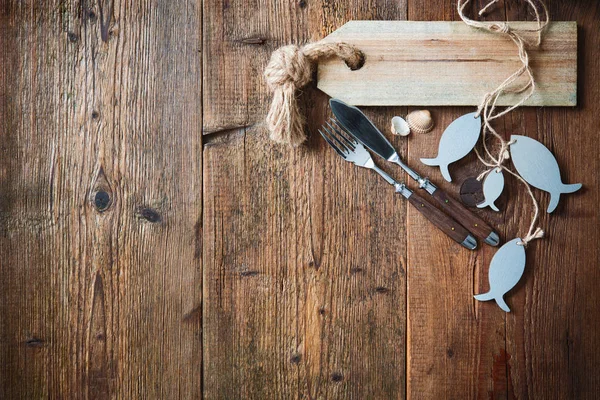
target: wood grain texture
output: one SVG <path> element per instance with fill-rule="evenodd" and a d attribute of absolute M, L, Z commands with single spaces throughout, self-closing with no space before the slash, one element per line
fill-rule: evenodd
<path fill-rule="evenodd" d="M 128 0 L 71 2 L 54 0 L 47 2 L 0 1 L 0 276 L 0 399 L 68 398 L 353 399 L 451 398 L 596 399 L 600 385 L 600 309 L 597 289 L 600 284 L 599 182 L 596 131 L 600 121 L 597 105 L 600 101 L 600 5 L 594 0 L 548 1 L 553 19 L 578 21 L 578 106 L 573 108 L 525 108 L 497 122 L 503 135 L 526 134 L 546 144 L 555 154 L 566 180 L 585 183 L 580 193 L 565 196 L 557 210 L 540 221 L 548 236 L 527 248 L 527 266 L 521 283 L 506 296 L 513 313 L 505 314 L 492 303 L 476 303 L 471 296 L 488 287 L 487 267 L 496 249 L 482 245 L 477 253 L 463 249 L 435 228 L 377 175 L 344 162 L 314 133 L 328 117 L 327 96 L 311 85 L 300 96 L 311 134 L 307 145 L 295 151 L 269 143 L 263 120 L 270 100 L 260 75 L 272 51 L 281 45 L 319 40 L 350 20 L 457 20 L 455 0 L 240 1 L 228 0 L 158 2 Z M 456 183 L 444 182 L 436 169 L 422 166 L 417 159 L 434 151 L 443 128 L 473 107 L 431 107 L 437 127 L 429 134 L 396 137 L 386 132 L 392 115 L 407 115 L 407 107 L 382 107 L 363 110 L 388 137 L 404 159 L 455 197 L 462 179 L 482 172 L 473 155 L 455 164 Z M 524 188 L 509 178 L 498 204 L 503 213 L 474 209 L 508 240 L 524 232 L 532 209 Z M 498 2 L 487 20 L 531 19 L 531 12 L 512 1 Z M 375 160 L 396 179 L 409 179 L 398 167 Z M 544 209 L 549 197 L 536 191 Z"/>
<path fill-rule="evenodd" d="M 537 113 L 519 112 L 507 121 L 506 132 L 516 132 L 520 129 L 548 146 L 557 158 L 564 179 L 581 179 L 585 189 L 580 195 L 565 195 L 554 213 L 544 215 L 542 224 L 548 234 L 546 240 L 533 244 L 527 253 L 528 263 L 523 289 L 514 294 L 513 305 L 522 309 L 522 313 L 506 316 L 506 352 L 511 355 L 512 386 L 516 397 L 524 398 L 597 398 L 600 376 L 597 372 L 600 364 L 600 355 L 593 349 L 600 347 L 600 310 L 597 289 L 600 278 L 600 233 L 598 229 L 600 212 L 592 207 L 600 200 L 597 188 L 600 184 L 600 161 L 595 152 L 591 134 L 600 123 L 596 105 L 600 102 L 600 61 L 597 53 L 600 48 L 600 3 L 592 1 L 552 2 L 550 12 L 564 19 L 578 20 L 580 51 L 578 68 L 580 81 L 578 107 L 571 111 L 567 109 L 541 109 Z M 537 191 L 543 210 L 548 206 L 549 196 Z M 526 10 L 512 10 L 514 17 L 526 18 Z M 516 217 L 514 222 L 522 224 Z"/>
<path fill-rule="evenodd" d="M 407 5 L 396 1 L 351 1 L 346 3 L 253 1 L 249 2 L 205 2 L 205 29 L 224 33 L 204 35 L 204 66 L 208 77 L 215 73 L 228 78 L 228 83 L 207 82 L 203 96 L 206 106 L 204 168 L 205 211 L 204 216 L 204 381 L 206 398 L 313 398 L 326 399 L 403 398 L 405 391 L 405 229 L 406 202 L 382 179 L 369 170 L 358 169 L 340 159 L 315 132 L 326 119 L 327 97 L 309 87 L 304 94 L 311 136 L 307 146 L 295 151 L 269 144 L 263 122 L 269 100 L 261 76 L 250 76 L 263 70 L 272 51 L 281 45 L 319 39 L 351 18 L 401 18 Z M 375 122 L 387 124 L 392 113 L 379 111 Z M 265 39 L 260 43 L 240 40 L 257 36 Z M 222 129 L 232 124 L 246 128 Z M 401 139 L 393 142 L 403 150 Z"/>
<path fill-rule="evenodd" d="M 506 297 L 513 312 L 505 315 L 494 303 L 478 303 L 470 296 L 488 287 L 487 278 L 489 263 L 496 250 L 485 246 L 472 258 L 435 244 L 444 238 L 432 237 L 434 252 L 428 252 L 411 239 L 417 234 L 423 235 L 425 225 L 409 208 L 408 285 L 408 341 L 407 398 L 531 398 L 596 399 L 599 375 L 589 371 L 597 370 L 600 360 L 593 350 L 598 344 L 598 303 L 590 300 L 600 278 L 598 272 L 598 211 L 589 211 L 597 201 L 597 193 L 586 192 L 565 198 L 566 202 L 552 215 L 543 214 L 540 223 L 547 233 L 547 238 L 532 243 L 527 250 L 527 265 L 522 280 Z M 598 21 L 600 10 L 595 2 L 548 2 L 553 19 L 577 21 L 579 28 L 579 96 L 577 108 L 522 109 L 499 121 L 496 126 L 506 139 L 513 133 L 525 134 L 544 142 L 558 158 L 565 180 L 581 179 L 587 189 L 598 186 L 598 159 L 581 156 L 589 152 L 584 145 L 591 124 L 599 123 L 593 104 L 598 102 Z M 523 186 L 509 178 L 499 203 L 502 213 L 480 210 L 476 211 L 498 228 L 504 241 L 525 234 L 532 212 L 532 204 Z M 426 1 L 419 4 L 409 3 L 409 19 L 456 19 L 455 1 Z M 463 178 L 477 175 L 483 170 L 472 156 L 459 163 L 457 186 L 444 182 L 434 168 L 419 167 L 446 190 L 457 192 Z M 490 20 L 515 19 L 532 19 L 526 7 L 516 7 L 514 2 L 508 2 L 486 17 Z M 409 162 L 415 163 L 423 155 L 435 151 L 439 135 L 435 133 L 409 145 Z M 437 127 L 445 126 L 455 118 L 473 109 L 463 108 L 435 108 Z M 549 197 L 537 190 L 535 194 L 544 210 Z"/>
<path fill-rule="evenodd" d="M 407 355 L 407 398 L 490 398 L 499 399 L 508 397 L 507 364 L 505 354 L 504 314 L 495 307 L 477 307 L 472 296 L 478 287 L 485 287 L 487 275 L 475 271 L 484 271 L 496 250 L 485 245 L 476 253 L 457 252 L 445 243 L 446 239 L 433 232 L 425 230 L 422 220 L 409 210 L 409 237 L 420 236 L 421 241 L 408 242 L 408 259 L 407 326 L 408 332 Z M 419 159 L 425 154 L 432 154 L 437 148 L 439 138 L 445 126 L 459 116 L 472 111 L 470 108 L 435 108 L 436 128 L 432 135 L 419 137 L 419 141 L 410 142 L 408 162 L 416 165 L 447 193 L 456 193 L 458 186 L 467 176 L 477 176 L 481 170 L 472 154 L 458 163 L 462 167 L 457 172 L 456 187 L 444 180 L 438 172 L 419 163 Z M 441 20 L 458 19 L 455 9 L 455 1 L 430 1 L 409 3 L 409 19 L 422 20 Z M 502 214 L 474 210 L 496 227 L 502 238 L 507 238 Z M 506 198 L 513 194 L 512 190 L 507 189 Z"/>
<path fill-rule="evenodd" d="M 288 150 L 262 146 L 267 137 L 264 131 L 250 130 L 232 142 L 208 145 L 205 151 L 205 205 L 205 225 L 204 266 L 205 281 L 204 292 L 205 393 L 207 398 L 363 398 L 371 395 L 380 398 L 392 398 L 404 393 L 404 317 L 397 311 L 404 309 L 405 286 L 404 275 L 404 219 L 406 203 L 385 181 L 376 179 L 371 171 L 358 169 L 343 161 L 332 151 L 313 140 L 310 148 L 291 154 Z M 367 187 L 370 192 L 356 191 L 356 187 Z"/>
<path fill-rule="evenodd" d="M 522 66 L 515 44 L 504 35 L 494 34 L 470 27 L 461 21 L 351 21 L 327 36 L 326 41 L 345 42 L 356 46 L 365 54 L 366 62 L 362 68 L 352 71 L 339 59 L 328 59 L 319 63 L 318 87 L 326 93 L 351 104 L 388 106 L 397 105 L 419 105 L 423 106 L 446 105 L 479 105 L 483 96 L 489 91 L 488 82 L 494 82 L 498 85 Z M 529 49 L 530 63 L 535 72 L 536 90 L 526 104 L 530 106 L 575 106 L 577 98 L 577 25 L 573 22 L 552 22 L 545 31 L 543 46 Z M 516 29 L 536 29 L 537 22 L 515 22 L 510 25 Z M 518 97 L 506 95 L 499 99 L 498 105 L 513 105 Z"/>
<path fill-rule="evenodd" d="M 198 230 L 201 219 L 201 155 L 199 25 L 199 10 L 193 1 L 159 2 L 117 0 L 94 2 L 28 2 L 2 1 L 0 9 L 0 89 L 1 143 L 0 172 L 0 352 L 0 398 L 7 399 L 70 398 L 198 398 L 201 394 L 201 283 Z"/>

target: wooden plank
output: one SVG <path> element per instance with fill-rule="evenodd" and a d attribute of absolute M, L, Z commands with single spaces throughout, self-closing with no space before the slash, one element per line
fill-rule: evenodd
<path fill-rule="evenodd" d="M 511 398 L 507 359 L 511 356 L 506 353 L 505 314 L 492 304 L 477 304 L 472 297 L 480 288 L 487 287 L 487 268 L 496 249 L 481 243 L 478 252 L 457 251 L 448 245 L 447 239 L 435 232 L 426 231 L 426 224 L 418 214 L 409 209 L 408 214 L 409 225 L 407 315 L 408 342 L 407 353 L 408 365 L 407 398 L 481 398 L 502 399 Z M 422 165 L 419 160 L 425 154 L 436 152 L 440 136 L 446 126 L 460 115 L 473 111 L 473 108 L 446 107 L 431 109 L 436 118 L 436 128 L 431 134 L 416 136 L 409 146 L 409 162 L 449 193 L 454 193 L 457 198 L 461 182 L 468 177 L 477 176 L 482 170 L 473 154 L 457 163 L 452 172 L 456 178 L 452 184 L 444 181 L 438 170 Z M 433 1 L 413 1 L 409 3 L 409 18 L 420 20 L 457 19 L 454 0 L 441 2 Z M 472 209 L 498 229 L 502 239 L 506 238 L 516 226 L 507 224 L 504 217 L 520 211 L 514 202 L 505 199 L 515 197 L 516 190 L 507 178 L 507 187 L 499 202 L 504 211 L 500 214 L 488 210 Z M 500 7 L 489 17 L 500 20 L 505 18 L 505 11 Z"/>
<path fill-rule="evenodd" d="M 486 268 L 496 249 L 480 242 L 478 251 L 473 252 L 457 247 L 442 234 L 429 228 L 428 222 L 415 210 L 408 209 L 408 226 L 409 230 L 407 275 L 408 285 L 407 301 L 408 357 L 407 398 L 457 398 L 490 397 L 487 393 L 493 393 L 493 398 L 506 398 L 506 374 L 490 373 L 503 367 L 491 355 L 500 357 L 504 344 L 504 316 L 496 309 L 491 307 L 477 311 L 473 296 L 474 290 L 487 284 L 487 277 L 480 276 L 474 272 Z M 431 134 L 416 137 L 409 143 L 408 162 L 424 174 L 429 175 L 434 183 L 458 199 L 458 187 L 466 177 L 477 176 L 480 171 L 474 156 L 460 162 L 460 167 L 453 170 L 456 183 L 447 183 L 437 171 L 420 163 L 418 159 L 429 151 L 435 151 L 442 130 L 455 118 L 471 110 L 460 108 L 432 109 L 438 125 Z M 474 211 L 499 231 L 502 238 L 507 237 L 502 214 L 474 209 Z"/>
<path fill-rule="evenodd" d="M 206 2 L 210 54 L 203 56 L 213 75 L 224 59 L 226 81 L 203 80 L 211 90 L 204 100 L 210 105 L 207 144 L 203 172 L 200 121 L 199 15 L 197 3 L 148 3 L 116 0 L 112 8 L 105 3 L 5 3 L 0 14 L 0 115 L 3 119 L 0 164 L 0 288 L 0 398 L 200 398 L 204 379 L 206 398 L 403 398 L 405 392 L 413 398 L 595 398 L 599 382 L 600 312 L 596 298 L 600 280 L 597 190 L 567 196 L 558 211 L 541 219 L 550 237 L 531 246 L 524 280 L 507 299 L 515 311 L 506 316 L 492 304 L 475 304 L 468 294 L 487 286 L 487 266 L 494 250 L 486 247 L 476 255 L 452 248 L 417 213 L 405 211 L 406 204 L 373 175 L 343 163 L 313 135 L 305 148 L 292 152 L 269 144 L 262 124 L 244 130 L 229 121 L 245 126 L 263 119 L 268 102 L 259 73 L 272 49 L 282 44 L 319 39 L 350 18 L 391 18 L 438 19 L 456 18 L 454 0 L 421 2 L 369 1 L 277 4 L 260 0 L 250 4 Z M 569 180 L 581 180 L 587 188 L 599 187 L 598 159 L 588 155 L 595 144 L 590 135 L 600 122 L 594 107 L 600 99 L 598 40 L 599 4 L 552 1 L 551 15 L 580 24 L 580 106 L 574 109 L 521 109 L 499 123 L 504 133 L 525 132 L 551 146 Z M 401 154 L 421 170 L 416 158 L 434 150 L 442 128 L 468 108 L 433 108 L 438 128 L 431 134 L 392 139 Z M 482 211 L 506 236 L 523 230 L 531 209 L 525 192 L 513 181 L 503 198 L 506 218 Z M 326 119 L 326 96 L 308 87 L 304 94 L 311 132 Z M 392 114 L 406 114 L 405 108 L 366 109 L 377 125 L 385 129 Z M 514 8 L 510 2 L 489 18 L 529 18 L 526 8 Z M 457 165 L 457 177 L 480 173 L 473 157 Z M 206 364 L 202 367 L 200 334 L 204 314 Z M 258 31 L 266 32 L 264 44 L 250 38 Z M 382 166 L 396 177 L 404 176 L 396 167 Z M 207 191 L 202 215 L 202 173 Z M 207 263 L 204 283 L 200 272 L 202 257 Z M 434 169 L 428 171 L 436 183 L 443 183 Z M 248 40 L 231 41 L 233 31 Z M 457 187 L 444 182 L 444 189 L 456 192 Z M 548 198 L 535 192 L 544 204 Z"/>
<path fill-rule="evenodd" d="M 253 129 L 227 143 L 206 145 L 205 154 L 205 279 L 204 315 L 205 355 L 205 394 L 207 398 L 332 398 L 402 397 L 404 392 L 404 300 L 405 294 L 403 229 L 406 203 L 384 182 L 366 170 L 357 170 L 314 139 L 310 148 L 295 154 L 263 146 L 267 134 Z M 355 187 L 364 187 L 368 189 L 357 193 Z"/>
<path fill-rule="evenodd" d="M 489 262 L 495 250 L 485 247 L 472 261 L 438 247 L 435 254 L 425 252 L 411 239 L 422 228 L 409 209 L 408 284 L 408 397 L 424 398 L 596 398 L 599 375 L 588 371 L 598 370 L 600 357 L 597 353 L 600 309 L 592 299 L 600 278 L 598 271 L 598 212 L 587 213 L 598 201 L 598 193 L 585 192 L 565 199 L 565 203 L 551 215 L 543 214 L 540 223 L 549 237 L 531 244 L 527 252 L 527 267 L 521 282 L 506 298 L 514 312 L 505 315 L 492 303 L 475 303 L 469 295 L 488 287 L 487 277 Z M 589 133 L 600 120 L 593 107 L 600 97 L 597 27 L 594 23 L 600 14 L 598 4 L 590 8 L 576 3 L 550 2 L 550 11 L 555 19 L 576 20 L 580 28 L 579 66 L 580 106 L 573 109 L 520 109 L 498 122 L 497 127 L 507 137 L 516 131 L 547 143 L 558 158 L 565 180 L 581 180 L 587 188 L 598 186 L 598 160 L 580 156 L 589 152 Z M 481 214 L 498 226 L 505 240 L 526 231 L 532 210 L 531 202 L 523 187 L 513 179 L 509 179 L 502 198 L 501 215 L 486 211 Z M 441 4 L 437 1 L 409 3 L 409 18 L 422 19 L 456 18 L 454 0 Z M 418 157 L 436 150 L 440 129 L 431 137 L 410 142 L 410 162 L 418 162 Z M 488 18 L 492 20 L 532 18 L 528 9 L 507 1 L 505 8 L 499 7 Z M 456 185 L 443 184 L 444 188 L 457 193 L 461 178 L 476 175 L 482 170 L 472 156 L 458 164 L 454 171 L 459 178 Z M 442 117 L 440 125 L 444 126 L 459 115 L 472 109 L 445 108 L 432 110 Z M 422 167 L 437 182 L 442 183 L 439 172 Z M 549 198 L 536 190 L 535 194 L 544 206 Z M 571 132 L 580 132 L 576 139 Z M 444 356 L 444 349 L 452 349 Z"/>
<path fill-rule="evenodd" d="M 340 60 L 330 59 L 319 63 L 318 87 L 329 95 L 357 105 L 478 105 L 485 94 L 499 85 L 508 75 L 522 67 L 515 44 L 505 36 L 471 28 L 462 22 L 436 21 L 351 21 L 328 36 L 325 40 L 351 43 L 362 50 L 367 58 L 365 64 L 360 70 L 352 71 Z M 575 106 L 577 101 L 577 22 L 552 22 L 545 32 L 543 44 L 539 49 L 533 48 L 529 50 L 531 65 L 535 72 L 537 90 L 525 105 L 532 106 Z M 522 28 L 533 29 L 537 24 L 533 22 L 515 22 L 510 25 L 517 29 Z M 499 98 L 498 105 L 514 104 L 517 94 Z"/>
<path fill-rule="evenodd" d="M 201 306 L 200 239 L 202 168 L 199 34 L 199 11 L 195 1 L 156 2 L 119 0 L 92 2 L 3 2 L 0 18 L 1 41 L 0 104 L 2 156 L 0 160 L 0 339 L 1 347 L 0 398 L 198 398 L 201 394 Z"/>
<path fill-rule="evenodd" d="M 227 84 L 208 83 L 203 97 L 207 108 L 223 106 L 205 121 L 204 182 L 205 197 L 203 225 L 204 237 L 204 393 L 206 398 L 404 398 L 405 389 L 405 210 L 406 204 L 389 186 L 370 171 L 358 169 L 344 162 L 314 133 L 327 117 L 327 97 L 310 87 L 303 93 L 311 135 L 307 146 L 295 151 L 270 144 L 264 124 L 254 124 L 264 118 L 269 100 L 263 81 L 255 76 L 266 63 L 272 51 L 281 45 L 316 40 L 351 18 L 403 18 L 406 4 L 399 1 L 353 1 L 343 3 L 283 2 L 205 2 L 205 49 L 225 49 L 217 59 L 210 50 L 204 56 L 205 71 L 209 77 L 219 73 Z M 381 109 L 373 117 L 380 126 L 387 125 L 394 111 Z M 263 44 L 239 41 L 261 33 Z M 231 121 L 250 128 L 214 129 L 228 126 Z M 394 138 L 395 145 L 404 150 L 405 139 Z M 402 176 L 399 170 L 385 166 L 394 176 Z M 252 70 L 240 70 L 239 66 L 252 64 Z M 251 110 L 247 114 L 240 104 Z"/>
<path fill-rule="evenodd" d="M 544 240 L 534 243 L 528 251 L 528 267 L 526 279 L 520 289 L 513 296 L 513 304 L 522 311 L 506 317 L 507 353 L 511 355 L 510 365 L 515 396 L 522 398 L 592 399 L 598 397 L 600 374 L 596 373 L 600 365 L 600 353 L 596 350 L 600 345 L 600 309 L 597 291 L 600 280 L 599 262 L 600 258 L 600 233 L 598 229 L 600 218 L 597 205 L 600 200 L 597 188 L 600 184 L 600 178 L 597 173 L 600 163 L 598 157 L 589 157 L 594 136 L 591 132 L 600 124 L 597 105 L 600 100 L 600 61 L 598 57 L 600 46 L 598 23 L 600 16 L 600 3 L 579 4 L 568 2 L 553 1 L 550 5 L 550 13 L 565 19 L 576 20 L 579 28 L 579 107 L 572 110 L 550 108 L 539 110 L 535 115 L 517 114 L 507 124 L 508 130 L 522 129 L 548 146 L 556 156 L 565 180 L 580 180 L 584 186 L 584 192 L 576 196 L 564 196 L 557 210 L 550 215 L 544 214 L 543 226 L 548 234 Z M 544 206 L 548 205 L 548 195 L 535 192 Z M 526 10 L 518 10 L 524 16 Z"/>

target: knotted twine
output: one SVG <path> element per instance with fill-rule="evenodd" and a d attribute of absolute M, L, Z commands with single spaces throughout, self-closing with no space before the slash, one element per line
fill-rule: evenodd
<path fill-rule="evenodd" d="M 546 5 L 540 0 L 538 5 L 532 0 L 525 0 L 534 12 L 538 27 L 534 29 L 516 29 L 504 22 L 483 22 L 470 19 L 465 15 L 464 9 L 472 0 L 458 0 L 458 13 L 462 20 L 469 26 L 508 36 L 517 46 L 521 67 L 508 77 L 494 90 L 486 94 L 476 113 L 483 118 L 482 142 L 485 153 L 491 161 L 486 161 L 475 148 L 476 155 L 483 164 L 490 168 L 477 178 L 481 179 L 493 169 L 507 171 L 525 185 L 534 205 L 534 214 L 527 234 L 519 243 L 525 246 L 531 241 L 543 237 L 544 231 L 536 225 L 539 215 L 539 206 L 528 183 L 521 176 L 502 165 L 510 157 L 508 149 L 513 142 L 504 140 L 491 125 L 491 121 L 505 115 L 524 104 L 534 93 L 536 85 L 529 63 L 527 46 L 540 46 L 543 31 L 550 21 Z M 296 92 L 311 81 L 315 63 L 320 59 L 336 56 L 344 60 L 351 69 L 358 69 L 364 61 L 364 55 L 354 46 L 344 43 L 318 42 L 301 47 L 294 45 L 284 46 L 274 52 L 264 72 L 268 87 L 273 93 L 273 100 L 266 119 L 271 139 L 280 143 L 297 146 L 307 140 L 304 131 L 304 119 L 298 107 Z M 496 111 L 496 105 L 499 98 L 505 93 L 522 94 L 519 101 L 500 112 Z M 500 149 L 497 156 L 493 155 L 487 145 L 487 136 L 490 132 L 500 143 Z M 492 0 L 478 12 L 480 17 L 499 0 Z M 527 33 L 536 33 L 536 40 L 532 42 L 523 36 Z M 522 76 L 526 76 L 526 82 L 520 85 L 512 86 Z"/>
<path fill-rule="evenodd" d="M 353 70 L 361 67 L 364 61 L 364 54 L 354 46 L 344 43 L 321 42 L 308 44 L 301 48 L 295 45 L 290 45 L 279 48 L 273 53 L 264 73 L 268 87 L 273 93 L 273 99 L 266 119 L 271 139 L 277 142 L 294 146 L 298 146 L 306 140 L 306 136 L 304 132 L 304 118 L 299 109 L 297 98 L 297 91 L 307 85 L 312 79 L 315 64 L 318 60 L 335 56 L 345 61 L 348 66 Z"/>
<path fill-rule="evenodd" d="M 478 108 L 477 115 L 482 117 L 483 124 L 482 135 L 482 141 L 485 154 L 492 161 L 488 161 L 475 149 L 478 159 L 486 166 L 490 168 L 482 173 L 477 179 L 481 180 L 485 175 L 494 170 L 499 171 L 506 171 L 515 177 L 525 185 L 534 205 L 534 214 L 527 235 L 518 243 L 526 247 L 530 241 L 544 237 L 544 233 L 542 229 L 536 226 L 539 216 L 539 206 L 529 184 L 518 174 L 505 167 L 503 163 L 510 158 L 509 147 L 514 141 L 505 141 L 491 125 L 491 121 L 505 115 L 524 104 L 532 96 L 537 86 L 529 62 L 527 46 L 540 46 L 544 28 L 549 24 L 549 17 L 547 8 L 541 0 L 537 4 L 532 0 L 525 0 L 534 12 L 538 27 L 534 29 L 517 29 L 504 22 L 483 22 L 470 19 L 464 13 L 464 9 L 472 0 L 458 0 L 458 12 L 461 19 L 469 26 L 508 36 L 517 46 L 521 67 L 508 77 L 494 90 L 486 94 Z M 501 111 L 496 111 L 496 104 L 499 98 L 506 93 L 521 94 L 519 101 Z M 488 147 L 486 141 L 489 132 L 500 142 L 500 148 L 497 156 L 494 156 Z M 484 13 L 499 0 L 492 0 L 478 12 L 481 17 Z M 535 33 L 535 40 L 531 41 L 523 36 L 528 33 Z M 517 80 L 523 76 L 527 79 L 524 83 L 516 84 Z"/>

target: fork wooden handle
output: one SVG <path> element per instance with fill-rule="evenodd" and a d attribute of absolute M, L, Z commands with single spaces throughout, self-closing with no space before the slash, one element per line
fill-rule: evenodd
<path fill-rule="evenodd" d="M 499 244 L 499 235 L 482 219 L 472 212 L 466 209 L 461 203 L 449 196 L 442 190 L 437 188 L 432 195 L 445 211 L 457 221 L 476 236 L 489 245 L 496 246 Z"/>
<path fill-rule="evenodd" d="M 462 246 L 471 250 L 475 249 L 477 244 L 475 238 L 462 226 L 452 218 L 434 206 L 429 203 L 419 195 L 414 192 L 408 197 L 408 201 L 432 223 L 447 235 Z"/>

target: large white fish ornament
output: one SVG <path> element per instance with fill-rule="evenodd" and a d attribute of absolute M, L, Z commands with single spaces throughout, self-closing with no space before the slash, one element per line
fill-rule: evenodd
<path fill-rule="evenodd" d="M 515 286 L 519 281 L 524 271 L 525 265 L 525 248 L 521 243 L 521 238 L 515 238 L 502 246 L 493 257 L 490 264 L 489 273 L 489 278 L 490 290 L 486 293 L 475 295 L 475 299 L 481 301 L 495 300 L 499 307 L 506 312 L 510 312 L 510 309 L 502 297 Z"/>
<path fill-rule="evenodd" d="M 476 113 L 474 112 L 462 116 L 453 121 L 445 130 L 440 140 L 438 150 L 438 155 L 434 158 L 421 158 L 420 161 L 425 164 L 431 166 L 439 166 L 442 175 L 448 182 L 452 181 L 448 168 L 450 164 L 466 156 L 473 148 L 479 139 L 481 128 L 480 116 L 476 117 Z"/>
<path fill-rule="evenodd" d="M 501 170 L 495 168 L 487 174 L 484 181 L 483 186 L 484 202 L 477 204 L 477 208 L 483 208 L 488 206 L 494 210 L 494 211 L 499 212 L 499 210 L 494 203 L 502 193 L 504 186 L 504 176 Z"/>
<path fill-rule="evenodd" d="M 583 184 L 564 184 L 561 179 L 560 172 L 557 161 L 551 152 L 541 143 L 526 136 L 512 135 L 510 140 L 515 142 L 510 145 L 510 153 L 512 161 L 519 174 L 532 186 L 550 193 L 550 201 L 547 210 L 548 213 L 553 212 L 557 207 L 561 194 L 575 192 L 581 188 Z"/>

